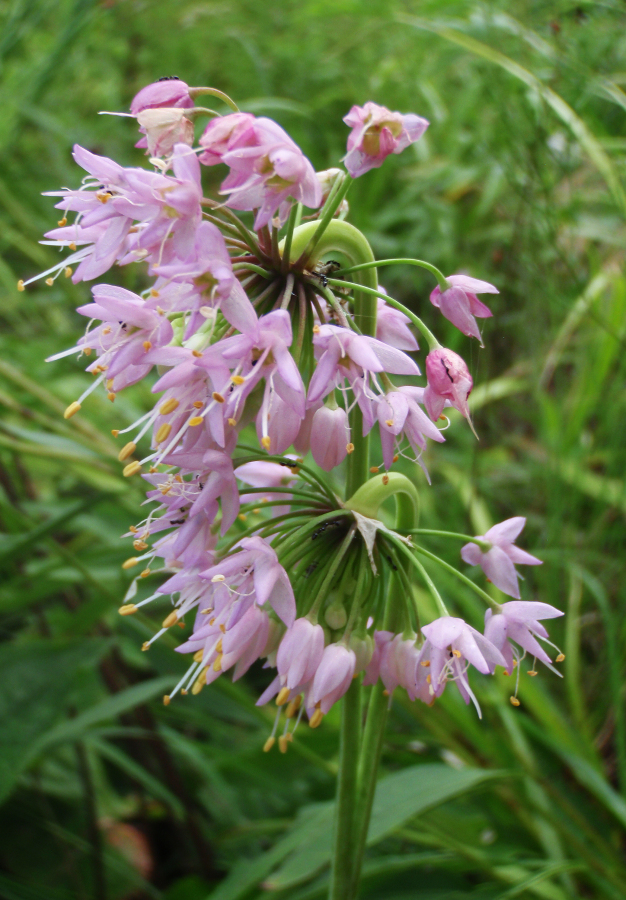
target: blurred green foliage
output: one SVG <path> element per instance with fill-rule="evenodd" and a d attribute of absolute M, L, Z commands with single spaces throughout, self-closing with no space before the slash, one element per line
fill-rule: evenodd
<path fill-rule="evenodd" d="M 441 900 L 522 898 L 623 900 L 626 895 L 626 788 L 624 542 L 626 413 L 624 128 L 626 109 L 626 12 L 621 2 L 421 0 L 290 0 L 268 5 L 249 0 L 4 0 L 0 5 L 0 294 L 0 566 L 0 895 L 10 900 L 180 900 L 324 897 L 337 745 L 337 716 L 330 715 L 315 733 L 301 726 L 287 756 L 260 753 L 273 714 L 253 704 L 267 677 L 261 669 L 235 685 L 222 678 L 199 695 L 162 708 L 158 699 L 182 669 L 170 633 L 146 655 L 138 650 L 156 624 L 154 615 L 120 619 L 116 611 L 131 578 L 119 566 L 129 552 L 119 537 L 138 516 L 142 486 L 122 479 L 110 430 L 132 421 L 147 404 L 147 387 L 128 392 L 111 405 L 95 394 L 80 416 L 64 422 L 61 412 L 84 388 L 86 376 L 71 359 L 46 365 L 43 358 L 72 344 L 83 326 L 74 311 L 89 289 L 63 280 L 17 292 L 16 282 L 50 266 L 57 257 L 37 242 L 58 218 L 43 191 L 77 185 L 81 177 L 70 156 L 74 141 L 126 164 L 140 164 L 132 123 L 96 112 L 126 109 L 137 89 L 163 75 L 177 74 L 191 84 L 211 84 L 232 94 L 244 109 L 276 117 L 320 169 L 336 163 L 345 147 L 344 113 L 368 99 L 432 120 L 422 142 L 363 177 L 353 191 L 351 218 L 368 235 L 378 256 L 429 258 L 446 273 L 465 270 L 499 285 L 482 351 L 439 318 L 426 299 L 432 286 L 418 270 L 385 269 L 383 283 L 468 359 L 477 387 L 472 398 L 480 443 L 458 421 L 429 460 L 434 485 L 422 488 L 424 526 L 480 533 L 508 515 L 527 514 L 525 546 L 546 561 L 529 575 L 523 592 L 568 611 L 553 637 L 566 653 L 563 682 L 544 670 L 537 679 L 521 678 L 519 710 L 509 706 L 510 678 L 473 679 L 485 716 L 480 722 L 450 689 L 432 709 L 394 697 L 365 869 L 363 898 Z M 473 595 L 444 578 L 441 583 L 457 612 L 480 627 L 482 612 Z M 129 289 L 140 285 L 141 273 L 128 267 L 110 274 Z"/>

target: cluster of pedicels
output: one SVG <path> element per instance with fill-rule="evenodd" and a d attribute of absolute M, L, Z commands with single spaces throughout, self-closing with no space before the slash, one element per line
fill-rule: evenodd
<path fill-rule="evenodd" d="M 418 556 L 442 562 L 417 542 L 417 489 L 404 475 L 390 470 L 401 455 L 421 464 L 427 440 L 443 442 L 444 407 L 455 407 L 471 424 L 468 400 L 473 381 L 463 358 L 440 344 L 419 318 L 378 287 L 374 257 L 364 236 L 345 220 L 350 183 L 421 138 L 429 123 L 417 115 L 402 115 L 370 102 L 350 110 L 344 121 L 350 128 L 344 167 L 319 172 L 275 121 L 239 111 L 231 99 L 214 88 L 192 88 L 176 77 L 145 86 L 131 102 L 150 168 L 125 167 L 76 145 L 73 158 L 87 173 L 78 189 L 53 192 L 63 216 L 45 242 L 72 253 L 43 275 L 49 284 L 62 272 L 76 283 L 101 277 L 114 265 L 143 264 L 151 281 L 141 294 L 103 283 L 92 287 L 93 301 L 77 308 L 90 322 L 76 346 L 50 359 L 76 354 L 86 358 L 93 383 L 64 413 L 67 419 L 78 412 L 88 395 L 101 386 L 112 402 L 120 391 L 150 375 L 158 398 L 152 410 L 114 435 L 133 435 L 118 454 L 126 477 L 140 473 L 148 486 L 149 515 L 129 530 L 138 554 L 123 565 L 144 564 L 119 611 L 125 616 L 169 595 L 174 607 L 144 649 L 175 624 L 193 618 L 192 635 L 176 649 L 193 661 L 170 695 L 196 693 L 229 669 L 238 680 L 258 658 L 277 672 L 258 704 L 275 698 L 278 710 L 269 750 L 282 712 L 287 720 L 278 744 L 283 752 L 304 711 L 314 728 L 360 673 L 365 685 L 381 681 L 389 695 L 399 686 L 429 705 L 454 681 L 465 701 L 476 701 L 468 683 L 468 666 L 490 674 L 499 665 L 509 674 L 526 653 L 551 667 L 542 620 L 562 614 L 545 603 L 521 601 L 515 564 L 537 565 L 541 561 L 514 545 L 526 520 L 517 516 L 468 539 L 460 554 L 514 601 L 500 604 L 461 573 L 455 573 L 488 602 L 484 634 L 449 612 Z M 498 292 L 492 285 L 460 273 L 445 277 L 430 263 L 414 260 L 438 279 L 429 301 L 465 335 L 481 338 L 476 319 L 492 315 L 476 294 Z M 434 597 L 441 617 L 422 626 L 410 572 L 420 576 Z M 405 494 L 395 531 L 377 519 L 378 505 L 391 494 Z M 217 192 L 205 197 L 201 170 L 218 165 L 229 171 Z M 427 340 L 426 385 L 418 384 L 414 325 Z M 141 580 L 155 572 L 168 576 L 152 595 L 138 601 Z M 377 427 L 383 461 L 370 469 L 367 438 Z M 200 95 L 211 95 L 233 110 L 223 115 L 195 104 Z M 325 476 L 343 464 L 347 471 L 346 500 L 336 493 L 343 472 Z M 196 120 L 210 118 L 195 145 Z"/>

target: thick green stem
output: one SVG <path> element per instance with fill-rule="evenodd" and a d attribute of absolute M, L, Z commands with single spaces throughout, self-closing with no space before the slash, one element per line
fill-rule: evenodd
<path fill-rule="evenodd" d="M 360 739 L 361 700 L 359 679 L 355 679 L 342 701 L 339 764 L 335 818 L 334 852 L 333 851 L 329 900 L 353 900 L 357 877 L 353 870 L 355 826 L 356 822 L 357 773 Z"/>
<path fill-rule="evenodd" d="M 383 266 L 404 264 L 416 266 L 427 270 L 437 279 L 440 288 L 442 292 L 449 287 L 445 277 L 435 266 L 425 261 L 409 258 L 400 258 L 396 259 L 380 260 L 375 263 L 376 268 Z M 339 270 L 335 274 L 339 277 L 370 267 L 374 264 L 367 263 Z"/>

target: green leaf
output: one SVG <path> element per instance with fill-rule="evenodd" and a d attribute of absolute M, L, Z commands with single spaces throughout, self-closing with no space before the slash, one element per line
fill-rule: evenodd
<path fill-rule="evenodd" d="M 439 762 L 407 768 L 381 779 L 377 787 L 367 841 L 368 845 L 376 844 L 418 814 L 469 790 L 487 779 L 502 776 L 503 772 L 469 768 L 457 770 Z M 334 803 L 328 803 L 325 817 L 321 816 L 313 823 L 300 826 L 301 844 L 276 874 L 264 886 L 273 889 L 282 889 L 294 886 L 311 877 L 330 860 Z"/>
<path fill-rule="evenodd" d="M 86 639 L 76 643 L 45 641 L 35 641 L 3 647 L 0 669 L 0 682 L 3 686 L 0 695 L 0 803 L 9 795 L 19 775 L 25 770 L 31 759 L 36 746 L 64 712 L 79 668 L 94 664 L 107 647 L 107 640 Z"/>

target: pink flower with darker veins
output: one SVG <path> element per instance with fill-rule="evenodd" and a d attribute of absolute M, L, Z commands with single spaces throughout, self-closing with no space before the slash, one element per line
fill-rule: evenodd
<path fill-rule="evenodd" d="M 421 138 L 429 124 L 427 120 L 413 114 L 404 115 L 400 113 L 391 111 L 370 101 L 362 107 L 355 105 L 342 120 L 352 128 L 347 144 L 348 152 L 344 158 L 345 165 L 352 177 L 356 178 L 373 168 L 381 166 L 386 157 L 392 153 L 399 154 L 407 147 Z"/>
<path fill-rule="evenodd" d="M 477 536 L 478 539 L 492 545 L 487 551 L 482 550 L 477 544 L 469 543 L 463 546 L 461 553 L 463 560 L 470 565 L 480 565 L 489 580 L 505 593 L 520 600 L 518 581 L 519 576 L 513 564 L 541 565 L 542 561 L 516 546 L 514 542 L 523 529 L 526 521 L 525 517 L 513 517 L 494 526 L 482 536 Z"/>
<path fill-rule="evenodd" d="M 475 337 L 483 344 L 475 317 L 484 318 L 491 317 L 493 312 L 477 298 L 476 293 L 500 293 L 492 284 L 461 274 L 447 276 L 448 289 L 442 292 L 438 284 L 429 297 L 432 304 L 465 335 Z"/>
<path fill-rule="evenodd" d="M 500 650 L 507 661 L 507 675 L 512 672 L 516 661 L 521 657 L 512 640 L 525 651 L 551 668 L 551 659 L 535 638 L 539 638 L 548 642 L 548 632 L 538 620 L 561 617 L 563 612 L 548 604 L 537 602 L 520 600 L 507 602 L 501 606 L 499 612 L 495 613 L 488 609 L 485 613 L 485 636 Z M 564 658 L 560 653 L 557 657 L 557 663 Z"/>

